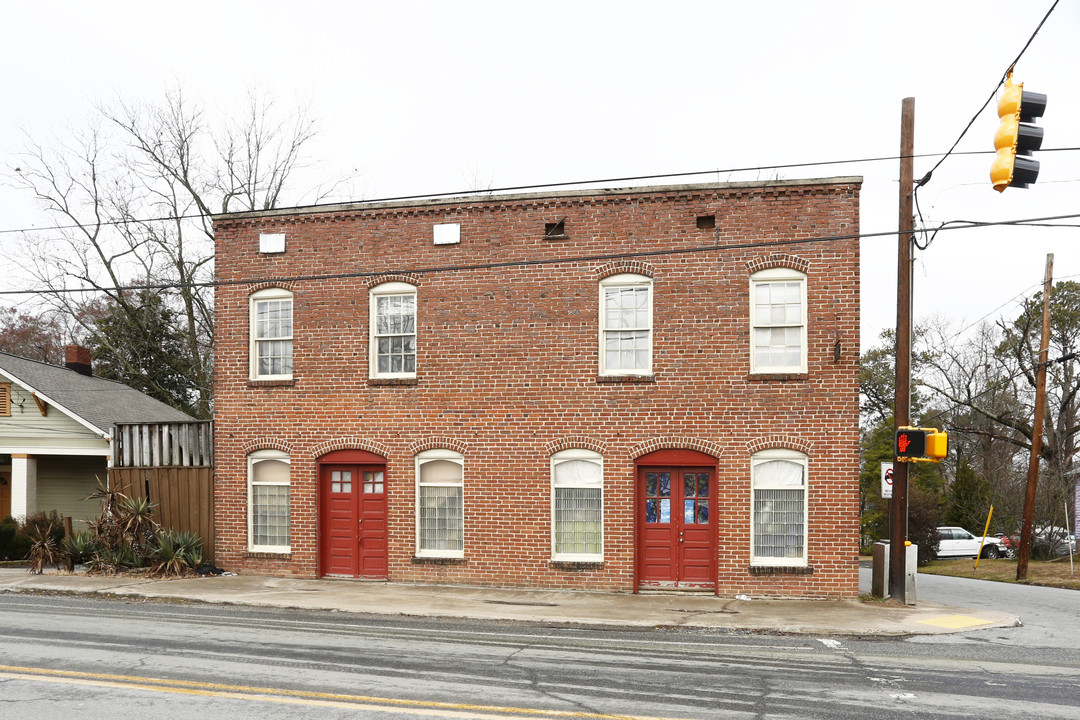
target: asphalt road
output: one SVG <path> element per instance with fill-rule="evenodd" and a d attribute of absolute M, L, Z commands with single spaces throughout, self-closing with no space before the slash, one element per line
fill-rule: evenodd
<path fill-rule="evenodd" d="M 306 716 L 379 718 L 387 716 L 493 718 L 499 717 L 856 718 L 1080 718 L 1080 651 L 1057 638 L 1028 630 L 1034 626 L 941 636 L 933 640 L 770 636 L 710 631 L 623 631 L 449 621 L 422 621 L 327 612 L 308 612 L 0 593 L 0 708 L 17 707 L 20 720 L 77 714 L 77 718 L 266 718 Z M 1001 586 L 980 582 L 980 602 L 990 602 Z M 1054 626 L 1053 598 L 1046 601 L 1045 627 Z M 970 592 L 949 582 L 943 592 Z"/>

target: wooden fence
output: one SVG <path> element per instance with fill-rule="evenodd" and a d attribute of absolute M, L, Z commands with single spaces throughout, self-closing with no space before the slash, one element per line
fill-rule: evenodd
<path fill-rule="evenodd" d="M 162 423 L 116 424 L 111 433 L 112 467 L 157 467 L 172 466 L 197 467 L 213 465 L 213 425 L 211 421 L 192 421 L 188 422 Z"/>
<path fill-rule="evenodd" d="M 196 532 L 202 540 L 204 561 L 213 562 L 215 546 L 214 538 L 213 455 L 213 428 L 210 420 L 178 423 L 119 424 L 112 430 L 112 465 L 109 469 L 109 487 L 132 497 L 148 498 L 155 506 L 154 517 L 162 527 L 173 530 Z"/>

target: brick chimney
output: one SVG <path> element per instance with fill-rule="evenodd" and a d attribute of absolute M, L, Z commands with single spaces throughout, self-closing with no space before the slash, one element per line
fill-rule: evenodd
<path fill-rule="evenodd" d="M 88 376 L 92 376 L 92 371 L 91 354 L 88 348 L 78 345 L 67 345 L 65 348 L 65 367 L 81 374 Z"/>

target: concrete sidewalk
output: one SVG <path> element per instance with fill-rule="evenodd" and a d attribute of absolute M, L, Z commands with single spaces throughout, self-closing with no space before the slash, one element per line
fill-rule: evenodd
<path fill-rule="evenodd" d="M 184 579 L 154 579 L 141 576 L 102 577 L 51 572 L 34 576 L 19 568 L 0 568 L 0 592 L 26 593 L 55 592 L 192 602 L 408 616 L 535 622 L 574 625 L 639 627 L 689 627 L 761 632 L 886 636 L 934 634 L 1019 625 L 1019 618 L 1003 613 L 979 611 L 922 602 L 910 608 L 890 602 L 863 602 L 856 600 L 773 600 L 675 594 L 620 594 L 592 592 L 423 585 L 331 579 L 311 580 L 254 576 L 212 576 Z"/>

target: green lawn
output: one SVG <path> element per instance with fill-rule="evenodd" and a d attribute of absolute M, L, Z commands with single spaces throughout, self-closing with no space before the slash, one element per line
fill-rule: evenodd
<path fill-rule="evenodd" d="M 1016 583 L 1017 561 L 1008 559 L 981 559 L 976 570 L 972 559 L 935 560 L 927 565 L 919 568 L 918 573 L 962 577 Z M 1028 567 L 1027 584 L 1058 587 L 1080 590 L 1080 555 L 1073 558 L 1073 566 L 1071 574 L 1068 556 L 1050 561 L 1030 561 Z"/>

